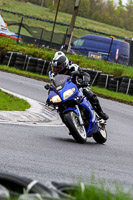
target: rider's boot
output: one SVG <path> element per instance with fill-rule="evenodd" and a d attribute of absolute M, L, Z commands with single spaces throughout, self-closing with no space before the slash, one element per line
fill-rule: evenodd
<path fill-rule="evenodd" d="M 105 120 L 107 120 L 109 117 L 105 112 L 104 113 L 101 107 L 99 101 L 97 104 L 93 105 L 94 109 L 99 116 L 100 117 Z"/>

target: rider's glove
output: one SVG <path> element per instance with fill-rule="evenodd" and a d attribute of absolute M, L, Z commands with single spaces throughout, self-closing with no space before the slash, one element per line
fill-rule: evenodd
<path fill-rule="evenodd" d="M 52 80 L 54 80 L 55 74 L 53 73 L 51 73 L 50 78 Z"/>
<path fill-rule="evenodd" d="M 49 90 L 50 89 L 50 85 L 48 84 L 47 84 L 43 87 L 47 90 Z"/>

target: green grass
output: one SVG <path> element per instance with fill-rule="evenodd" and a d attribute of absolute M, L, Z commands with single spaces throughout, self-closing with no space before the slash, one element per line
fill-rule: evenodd
<path fill-rule="evenodd" d="M 114 100 L 119 100 L 121 102 L 127 102 L 132 104 L 133 106 L 133 96 L 125 94 L 112 91 L 102 88 L 96 87 L 97 86 L 93 87 L 95 86 L 91 87 L 92 91 L 98 94 L 98 95 L 102 95 L 107 98 Z"/>
<path fill-rule="evenodd" d="M 29 108 L 30 108 L 30 106 L 28 102 L 22 99 L 20 99 L 12 95 L 6 93 L 1 90 L 0 91 L 0 110 L 7 111 L 24 111 Z"/>
<path fill-rule="evenodd" d="M 48 80 L 48 76 L 45 76 L 37 74 L 30 72 L 17 69 L 13 67 L 9 67 L 4 65 L 0 65 L 0 70 L 3 71 L 10 72 L 15 74 L 22 75 L 27 77 L 31 77 L 32 79 L 32 77 L 38 79 L 44 79 Z"/>
<path fill-rule="evenodd" d="M 93 172 L 91 178 L 88 182 L 88 184 L 83 184 L 85 183 L 81 182 L 77 185 L 76 184 L 74 188 L 73 186 L 73 190 L 71 190 L 70 194 L 72 194 L 72 196 L 77 197 L 74 199 L 79 200 L 132 200 L 133 198 L 133 194 L 131 190 L 125 191 L 124 186 L 119 184 L 117 181 L 115 181 L 107 186 L 106 181 L 102 179 L 97 179 L 97 181 Z"/>
<path fill-rule="evenodd" d="M 46 19 L 53 20 L 55 19 L 55 12 L 57 11 L 48 9 L 42 7 L 19 1 L 19 2 L 15 0 L 9 1 L 11 0 L 4 0 L 4 4 L 3 6 L 3 1 L 0 1 L 0 8 L 7 9 L 12 11 L 21 13 Z M 81 17 L 77 17 L 75 25 L 78 26 L 85 28 L 93 29 L 99 31 L 110 34 L 110 35 L 114 34 L 115 35 L 119 35 L 119 36 L 132 38 L 133 33 L 130 31 L 105 24 L 101 23 L 88 19 Z M 26 23 L 32 26 L 45 28 L 47 30 L 52 30 L 53 24 L 43 22 L 29 19 L 24 18 L 24 23 Z M 59 22 L 63 22 L 69 24 L 70 24 L 72 15 L 60 12 L 58 14 L 57 21 Z M 4 16 L 5 21 L 16 21 L 20 22 L 21 18 L 16 15 L 14 15 L 4 12 L 2 12 L 3 18 Z M 81 36 L 90 33 L 87 31 L 80 30 L 78 29 L 74 29 L 74 36 L 79 37 Z M 65 33 L 66 31 L 66 27 L 56 25 L 55 30 L 55 32 L 60 32 Z M 16 32 L 18 30 L 14 27 L 12 27 L 11 30 Z M 23 33 L 25 32 L 23 29 Z"/>
<path fill-rule="evenodd" d="M 73 190 L 72 188 L 71 191 L 67 190 L 69 191 L 65 190 L 73 197 L 75 197 L 76 200 L 132 200 L 133 198 L 133 194 L 131 190 L 125 191 L 125 189 L 123 185 L 121 185 L 116 181 L 113 182 L 115 183 L 110 184 L 107 186 L 106 182 L 103 180 L 102 179 L 96 180 L 94 175 L 93 174 L 91 178 L 88 182 L 88 184 L 84 184 L 84 182 L 79 182 L 79 184 L 73 186 Z"/>
<path fill-rule="evenodd" d="M 109 190 L 111 189 L 105 189 L 104 185 L 102 184 L 98 187 L 96 187 L 95 185 L 89 184 L 91 185 L 85 186 L 84 190 L 79 187 L 75 190 L 75 194 L 74 195 L 76 198 L 76 200 L 132 200 L 133 198 L 130 193 L 125 193 L 122 188 L 116 187 L 116 190 L 114 194 L 113 195 L 111 191 Z"/>

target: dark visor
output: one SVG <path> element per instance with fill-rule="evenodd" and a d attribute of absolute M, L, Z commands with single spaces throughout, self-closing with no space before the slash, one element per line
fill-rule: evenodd
<path fill-rule="evenodd" d="M 53 72 L 58 72 L 63 68 L 60 66 L 56 67 L 53 67 Z"/>

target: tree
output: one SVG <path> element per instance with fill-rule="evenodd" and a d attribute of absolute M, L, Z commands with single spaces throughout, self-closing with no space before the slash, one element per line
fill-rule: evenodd
<path fill-rule="evenodd" d="M 127 13 L 125 20 L 125 27 L 128 31 L 129 30 L 133 31 L 133 0 L 128 0 L 128 2 L 126 6 L 126 15 Z"/>
<path fill-rule="evenodd" d="M 124 5 L 123 5 L 121 0 L 119 0 L 118 6 L 115 12 L 116 17 L 115 24 L 116 26 L 121 28 L 125 28 L 125 24 L 126 14 L 126 10 Z"/>
<path fill-rule="evenodd" d="M 103 15 L 103 19 L 102 19 L 104 23 L 112 25 L 115 25 L 115 11 L 116 7 L 114 3 L 114 0 L 108 0 L 106 4 L 105 5 Z"/>
<path fill-rule="evenodd" d="M 43 7 L 47 6 L 45 4 L 45 0 L 41 0 L 41 6 Z"/>
<path fill-rule="evenodd" d="M 60 9 L 61 11 L 67 13 L 72 14 L 74 6 L 74 0 L 66 0 L 68 1 L 64 0 L 61 0 Z"/>
<path fill-rule="evenodd" d="M 91 19 L 102 22 L 103 17 L 102 17 L 104 12 L 106 3 L 102 0 L 93 0 L 95 1 L 91 0 L 90 1 L 90 13 L 89 14 Z"/>
<path fill-rule="evenodd" d="M 81 0 L 80 4 L 79 9 L 78 15 L 82 17 L 89 18 L 90 6 L 90 0 Z"/>

